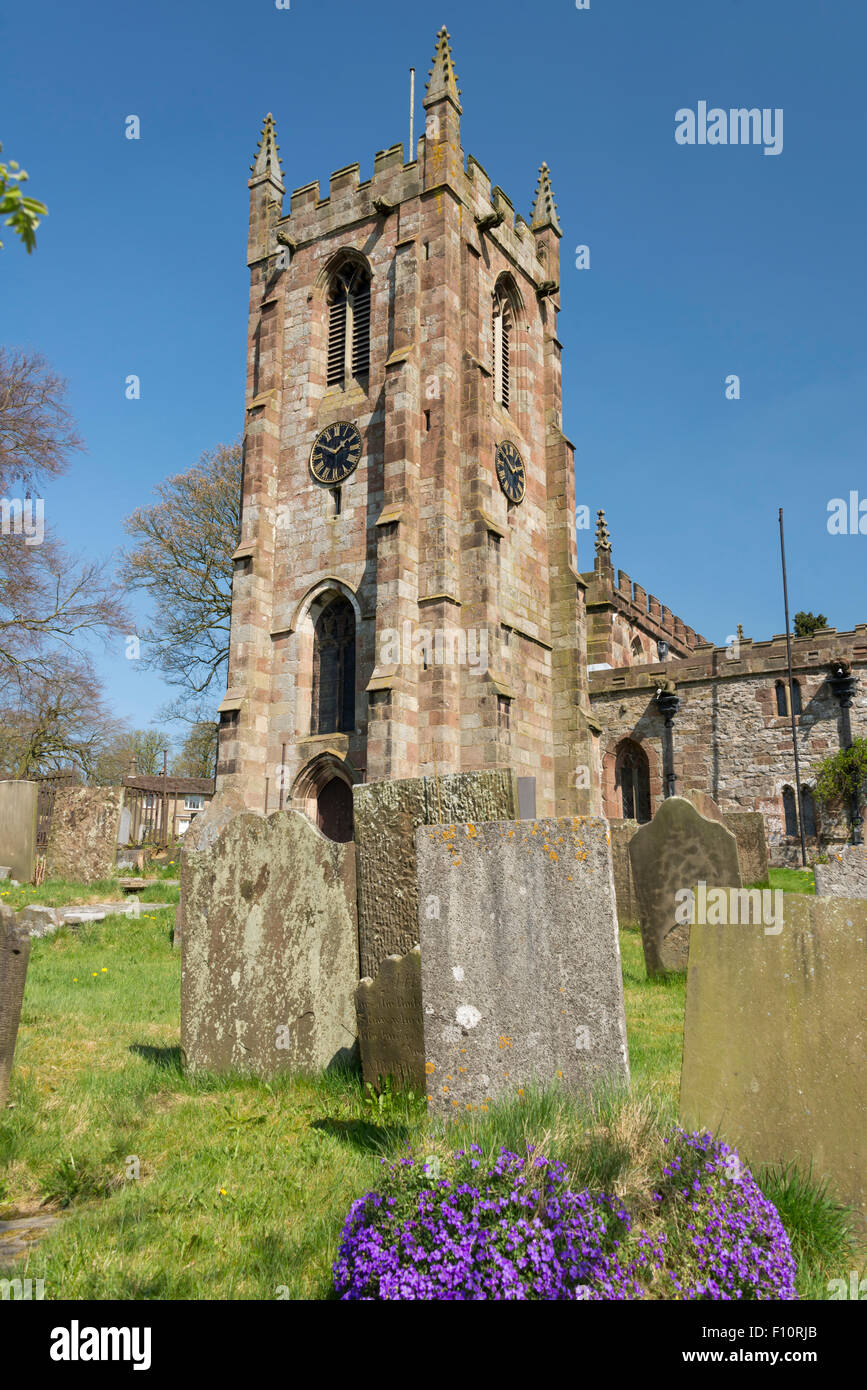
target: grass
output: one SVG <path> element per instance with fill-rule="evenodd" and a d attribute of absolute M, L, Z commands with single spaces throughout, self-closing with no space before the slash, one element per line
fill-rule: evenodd
<path fill-rule="evenodd" d="M 798 893 L 815 894 L 815 881 L 812 869 L 772 868 L 769 872 L 770 888 L 779 889 L 789 893 Z"/>
<path fill-rule="evenodd" d="M 424 1102 L 401 1094 L 372 1098 L 353 1072 L 265 1081 L 243 1076 L 186 1076 L 179 1050 L 179 953 L 171 949 L 172 909 L 135 918 L 117 917 L 34 941 L 11 1089 L 12 1106 L 0 1117 L 0 1219 L 51 1209 L 64 1217 L 14 1268 L 0 1266 L 0 1277 L 43 1278 L 49 1299 L 220 1299 L 327 1298 L 341 1227 L 350 1203 L 377 1182 L 381 1158 L 405 1153 L 408 1142 L 421 1153 L 445 1150 L 471 1135 L 490 1152 L 530 1141 L 566 1162 L 576 1181 L 615 1190 L 644 1211 L 663 1130 L 676 1116 L 684 1000 L 684 980 L 648 981 L 638 931 L 623 929 L 621 941 L 633 1084 L 632 1095 L 604 1091 L 585 1104 L 534 1092 L 445 1133 L 426 1120 Z M 792 1171 L 763 1178 L 799 1243 L 801 1290 L 822 1298 L 828 1280 L 855 1268 L 839 1213 L 816 1186 Z"/>

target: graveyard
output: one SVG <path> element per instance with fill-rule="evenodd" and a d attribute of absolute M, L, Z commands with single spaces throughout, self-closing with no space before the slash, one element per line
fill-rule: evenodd
<path fill-rule="evenodd" d="M 423 1095 L 395 1084 L 367 1086 L 358 1067 L 263 1077 L 235 1072 L 191 1073 L 182 1064 L 178 1007 L 180 962 L 173 945 L 174 907 L 149 911 L 145 902 L 139 915 L 69 926 L 33 942 L 8 1110 L 2 1128 L 0 1207 L 0 1276 L 15 1277 L 25 1259 L 27 1275 L 78 1299 L 334 1298 L 333 1269 L 346 1216 L 353 1203 L 381 1181 L 382 1160 L 398 1164 L 410 1151 L 447 1169 L 450 1152 L 476 1143 L 493 1160 L 502 1146 L 517 1154 L 533 1143 L 592 1187 L 611 1188 L 646 1221 L 649 1187 L 662 1171 L 665 1138 L 677 1120 L 686 990 L 684 974 L 648 976 L 638 924 L 620 926 L 619 937 L 631 1082 L 580 1100 L 531 1085 L 484 1116 L 475 1113 L 448 1127 L 430 1116 Z M 796 1290 L 801 1298 L 822 1298 L 835 1270 L 855 1257 L 846 1219 L 821 1184 L 797 1170 L 765 1173 L 761 1189 L 777 1206 L 797 1256 Z M 6 901 L 89 897 L 88 889 L 6 890 Z M 800 897 L 812 898 L 811 874 L 771 870 Z M 650 1283 L 644 1296 L 668 1296 Z"/>

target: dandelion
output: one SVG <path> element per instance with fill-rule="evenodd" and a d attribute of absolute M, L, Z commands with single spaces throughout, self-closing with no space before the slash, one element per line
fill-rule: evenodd
<path fill-rule="evenodd" d="M 223 1187 L 222 1186 L 219 1190 L 219 1195 L 227 1195 L 227 1191 L 228 1190 Z"/>

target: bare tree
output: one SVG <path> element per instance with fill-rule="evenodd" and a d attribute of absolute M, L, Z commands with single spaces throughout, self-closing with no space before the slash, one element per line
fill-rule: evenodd
<path fill-rule="evenodd" d="M 65 402 L 67 382 L 52 370 L 41 355 L 0 347 L 0 491 L 5 495 L 12 483 L 20 483 L 24 490 L 30 490 L 44 478 L 57 476 L 66 470 L 72 453 L 84 447 Z"/>
<path fill-rule="evenodd" d="M 203 454 L 198 464 L 187 472 L 169 478 L 156 489 L 160 501 L 136 510 L 125 522 L 127 532 L 137 542 L 124 558 L 122 577 L 129 588 L 147 592 L 153 601 L 152 626 L 141 635 L 147 665 L 160 671 L 169 683 L 181 688 L 181 704 L 200 702 L 202 696 L 224 686 L 228 656 L 231 608 L 232 555 L 237 546 L 240 524 L 242 453 L 240 444 L 221 445 Z"/>
<path fill-rule="evenodd" d="M 24 778 L 76 764 L 90 777 L 101 753 L 121 733 L 122 725 L 107 709 L 98 679 L 83 661 L 56 656 L 50 672 L 22 673 L 15 690 L 15 703 L 0 709 L 0 771 L 11 777 Z"/>
<path fill-rule="evenodd" d="M 119 785 L 130 772 L 134 758 L 136 775 L 154 775 L 163 772 L 163 753 L 169 750 L 170 740 L 167 734 L 157 729 L 125 729 L 106 745 L 97 759 L 94 770 L 95 780 L 104 785 Z"/>

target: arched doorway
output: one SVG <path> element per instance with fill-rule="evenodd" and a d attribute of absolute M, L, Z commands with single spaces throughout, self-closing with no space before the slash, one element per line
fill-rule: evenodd
<path fill-rule="evenodd" d="M 636 743 L 629 739 L 621 748 L 617 756 L 615 782 L 620 794 L 622 815 L 626 819 L 633 819 L 643 824 L 652 820 L 651 807 L 649 764 L 645 751 Z"/>
<path fill-rule="evenodd" d="M 334 776 L 322 786 L 317 795 L 317 826 L 324 835 L 337 842 L 347 842 L 353 839 L 353 801 L 351 788 L 340 776 Z"/>

